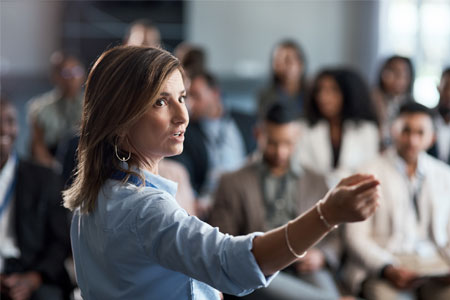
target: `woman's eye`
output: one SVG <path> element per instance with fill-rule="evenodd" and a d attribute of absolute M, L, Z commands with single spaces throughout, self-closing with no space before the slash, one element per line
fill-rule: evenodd
<path fill-rule="evenodd" d="M 158 107 L 162 107 L 166 105 L 166 100 L 162 98 L 157 100 L 156 100 L 154 105 Z"/>
<path fill-rule="evenodd" d="M 181 96 L 178 101 L 180 102 L 178 103 L 185 103 L 186 99 L 186 96 Z"/>

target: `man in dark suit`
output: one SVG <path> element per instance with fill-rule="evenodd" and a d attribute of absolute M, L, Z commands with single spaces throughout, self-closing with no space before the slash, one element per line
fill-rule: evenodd
<path fill-rule="evenodd" d="M 252 131 L 257 118 L 243 113 L 226 111 L 223 105 L 218 82 L 209 72 L 200 71 L 191 75 L 187 103 L 190 116 L 190 124 L 185 136 L 184 149 L 182 154 L 174 158 L 186 166 L 189 171 L 192 185 L 200 197 L 209 195 L 214 188 L 218 178 L 222 172 L 234 170 L 242 166 L 247 154 L 256 148 L 256 143 Z"/>
<path fill-rule="evenodd" d="M 434 119 L 435 124 L 436 128 L 436 143 L 432 146 L 428 152 L 435 157 L 445 162 L 450 165 L 450 66 L 443 71 L 438 89 L 440 96 L 439 102 L 436 110 L 436 115 Z"/>
<path fill-rule="evenodd" d="M 0 98 L 0 230 L 0 269 L 1 299 L 25 300 L 30 299 L 68 299 L 71 289 L 71 283 L 63 263 L 70 253 L 69 233 L 66 210 L 62 207 L 61 190 L 61 181 L 51 170 L 17 158 L 13 150 L 14 142 L 18 132 L 17 119 L 17 113 L 12 104 Z"/>

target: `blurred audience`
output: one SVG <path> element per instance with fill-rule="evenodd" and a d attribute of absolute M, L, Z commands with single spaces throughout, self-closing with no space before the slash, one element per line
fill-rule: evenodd
<path fill-rule="evenodd" d="M 295 108 L 300 116 L 303 112 L 307 86 L 306 85 L 305 71 L 306 67 L 305 56 L 300 46 L 294 40 L 286 40 L 279 43 L 275 48 L 272 54 L 271 66 L 272 70 L 272 78 L 268 88 L 260 92 L 258 103 L 259 116 L 263 116 L 266 110 L 273 102 L 280 101 L 289 101 L 296 104 Z"/>
<path fill-rule="evenodd" d="M 253 116 L 225 109 L 219 84 L 216 78 L 207 71 L 205 49 L 187 42 L 179 43 L 174 52 L 184 68 L 190 123 L 186 133 L 183 154 L 160 162 L 158 174 L 178 183 L 177 202 L 190 214 L 207 220 L 222 231 L 234 235 L 244 235 L 251 232 L 271 230 L 306 211 L 343 177 L 358 170 L 375 174 L 382 185 L 382 202 L 376 214 L 365 222 L 350 224 L 345 229 L 345 246 L 341 240 L 344 228 L 336 229 L 295 263 L 281 272 L 266 289 L 258 290 L 243 299 L 273 300 L 302 299 L 341 299 L 336 280 L 343 272 L 351 291 L 369 300 L 410 299 L 450 299 L 450 201 L 450 167 L 424 152 L 435 142 L 428 153 L 450 165 L 450 68 L 444 69 L 438 88 L 440 96 L 434 119 L 436 140 L 430 110 L 412 100 L 414 69 L 410 58 L 396 55 L 387 58 L 381 66 L 377 86 L 371 94 L 366 83 L 358 73 L 346 68 L 326 69 L 319 73 L 310 90 L 306 80 L 306 57 L 300 45 L 291 39 L 278 43 L 271 54 L 271 82 L 258 94 L 258 127 Z M 77 57 L 58 51 L 50 57 L 53 90 L 29 100 L 27 109 L 31 132 L 31 162 L 19 158 L 14 150 L 14 143 L 18 133 L 17 112 L 14 106 L 2 97 L 0 103 L 0 298 L 16 300 L 69 299 L 73 287 L 64 265 L 70 255 L 68 223 L 69 213 L 62 207 L 61 191 L 63 183 L 70 184 L 75 170 L 79 137 L 75 136 L 82 116 L 83 85 L 86 78 L 85 68 Z M 149 19 L 140 19 L 130 24 L 123 40 L 124 45 L 161 47 L 161 34 L 157 26 Z M 306 122 L 299 122 L 299 117 L 305 117 Z M 345 267 L 340 265 L 345 256 Z M 350 252 L 344 256 L 344 248 Z"/>
<path fill-rule="evenodd" d="M 186 133 L 183 153 L 174 159 L 185 165 L 189 172 L 192 184 L 202 203 L 208 206 L 210 202 L 210 193 L 215 189 L 217 181 L 223 172 L 235 170 L 243 165 L 247 154 L 253 150 L 255 146 L 252 130 L 255 120 L 250 116 L 243 113 L 226 111 L 223 105 L 219 86 L 215 78 L 207 72 L 200 72 L 191 77 L 187 101 L 190 117 L 189 129 Z"/>
<path fill-rule="evenodd" d="M 126 45 L 136 46 L 159 47 L 161 46 L 161 37 L 160 32 L 156 25 L 151 21 L 147 19 L 140 19 L 133 22 L 129 27 L 125 36 L 123 44 Z"/>
<path fill-rule="evenodd" d="M 414 82 L 414 70 L 413 65 L 410 59 L 402 56 L 395 55 L 386 59 L 382 65 L 378 77 L 378 85 L 373 92 L 373 98 L 377 114 L 378 121 L 380 126 L 381 144 L 381 148 L 384 149 L 391 144 L 390 130 L 392 123 L 398 112 L 399 107 L 406 102 L 412 99 L 413 86 Z"/>
<path fill-rule="evenodd" d="M 436 131 L 436 142 L 433 146 L 429 151 L 430 154 L 440 159 L 450 165 L 450 67 L 443 71 L 438 89 L 440 97 L 438 105 L 436 109 L 435 121 Z"/>
<path fill-rule="evenodd" d="M 215 195 L 215 199 L 209 221 L 214 226 L 218 226 L 220 231 L 234 235 L 243 235 L 256 231 L 267 231 L 277 227 L 309 209 L 326 194 L 327 188 L 323 177 L 305 168 L 301 168 L 298 164 L 293 164 L 291 160 L 300 132 L 300 125 L 297 121 L 297 114 L 294 103 L 278 102 L 272 104 L 261 121 L 256 131 L 258 146 L 258 150 L 249 163 L 236 171 L 224 174 L 221 178 Z M 244 299 L 272 299 L 276 300 L 299 299 L 339 299 L 339 293 L 329 268 L 336 270 L 339 264 L 340 242 L 337 232 L 332 232 L 316 246 L 308 251 L 306 255 L 276 277 L 267 289 L 257 290 Z"/>
<path fill-rule="evenodd" d="M 394 145 L 363 168 L 364 172 L 375 174 L 381 184 L 382 201 L 380 206 L 373 216 L 364 222 L 347 225 L 347 243 L 351 253 L 345 273 L 354 291 L 362 290 L 365 298 L 369 300 L 420 299 L 450 299 L 450 239 L 448 231 L 450 224 L 450 167 L 425 153 L 433 140 L 433 125 L 430 111 L 425 107 L 417 103 L 408 103 L 400 108 L 400 112 L 393 125 L 393 137 Z"/>
<path fill-rule="evenodd" d="M 310 100 L 307 107 L 307 115 L 308 123 L 305 127 L 303 136 L 297 151 L 297 158 L 301 164 L 310 168 L 326 176 L 330 187 L 337 183 L 339 179 L 352 172 L 366 161 L 376 156 L 378 152 L 379 138 L 375 115 L 370 97 L 370 93 L 366 83 L 356 72 L 347 69 L 323 70 L 317 77 L 312 88 Z"/>
<path fill-rule="evenodd" d="M 55 86 L 54 89 L 44 94 L 31 99 L 28 104 L 29 114 L 29 119 L 31 127 L 31 150 L 32 158 L 37 162 L 45 166 L 54 168 L 60 171 L 60 164 L 55 157 L 59 143 L 64 140 L 74 135 L 81 120 L 82 103 L 83 93 L 82 86 L 85 79 L 85 69 L 81 62 L 74 56 L 60 52 L 56 52 L 51 56 L 50 60 L 52 68 L 52 80 Z"/>
<path fill-rule="evenodd" d="M 18 158 L 13 147 L 18 133 L 17 112 L 11 103 L 0 97 L 0 229 L 0 298 L 5 300 L 38 299 L 48 300 L 59 299 L 68 299 L 72 287 L 64 263 L 70 252 L 70 247 L 67 211 L 62 207 L 61 186 L 59 178 L 52 170 Z"/>

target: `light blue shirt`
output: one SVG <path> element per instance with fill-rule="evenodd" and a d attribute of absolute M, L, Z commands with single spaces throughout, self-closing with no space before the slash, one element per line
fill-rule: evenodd
<path fill-rule="evenodd" d="M 77 278 L 83 299 L 87 300 L 92 299 L 162 299 L 166 300 L 201 299 L 208 300 L 220 298 L 217 289 L 223 292 L 238 295 L 248 294 L 257 288 L 267 286 L 274 276 L 264 277 L 251 251 L 253 238 L 260 233 L 236 237 L 224 234 L 193 216 L 189 216 L 177 203 L 174 197 L 177 189 L 176 183 L 142 170 L 145 179 L 156 187 L 137 187 L 131 183 L 124 183 L 111 179 L 107 181 L 99 192 L 96 209 L 90 214 L 80 214 L 78 210 L 74 214 L 71 229 L 71 238 Z"/>

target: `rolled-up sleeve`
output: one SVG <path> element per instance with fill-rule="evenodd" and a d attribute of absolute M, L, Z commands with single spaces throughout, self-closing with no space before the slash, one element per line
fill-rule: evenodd
<path fill-rule="evenodd" d="M 236 295 L 245 295 L 260 287 L 266 287 L 276 274 L 266 277 L 261 271 L 252 253 L 253 239 L 263 233 L 253 233 L 248 235 L 235 237 L 219 232 L 218 228 L 215 228 L 193 216 L 189 216 L 168 194 L 159 194 L 156 200 L 154 196 L 151 201 L 146 200 L 141 202 L 142 206 L 138 208 L 136 220 L 136 230 L 140 244 L 148 257 L 165 268 L 180 272 L 205 283 L 223 292 Z"/>

